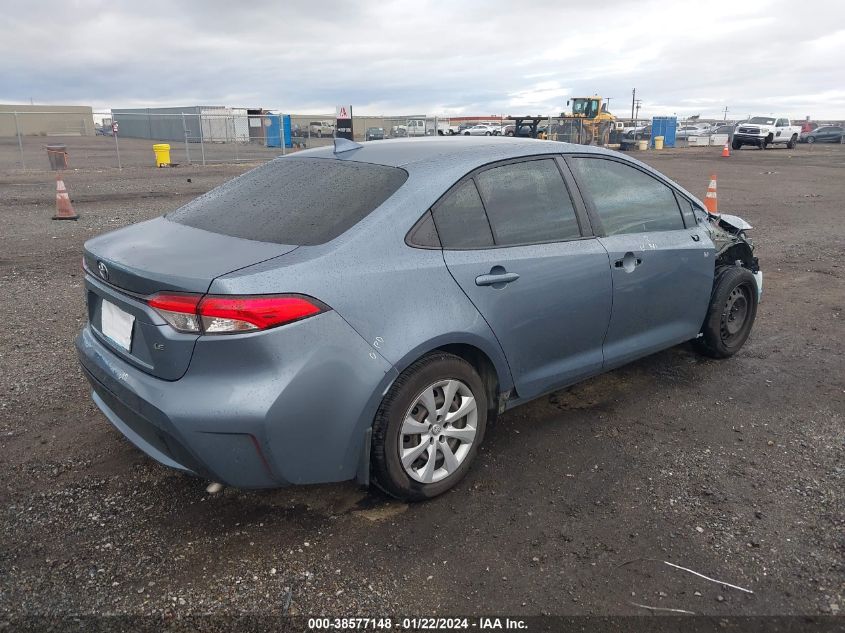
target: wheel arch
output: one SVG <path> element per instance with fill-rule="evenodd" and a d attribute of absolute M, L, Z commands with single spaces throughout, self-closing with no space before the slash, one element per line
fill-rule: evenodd
<path fill-rule="evenodd" d="M 441 346 L 432 351 L 442 351 L 456 356 L 468 362 L 478 372 L 484 386 L 488 402 L 488 421 L 492 423 L 498 414 L 500 394 L 505 393 L 500 389 L 498 373 L 493 362 L 486 353 L 479 348 L 468 344 L 455 343 Z"/>
<path fill-rule="evenodd" d="M 514 389 L 510 368 L 499 346 L 475 334 L 469 333 L 455 333 L 441 336 L 423 343 L 407 353 L 394 367 L 400 374 L 412 364 L 424 356 L 433 352 L 442 351 L 460 357 L 472 365 L 484 382 L 490 410 L 497 413 L 499 408 L 499 399 L 503 396 L 510 397 Z"/>
<path fill-rule="evenodd" d="M 719 268 L 724 267 L 733 266 L 738 261 L 742 262 L 742 266 L 754 272 L 758 269 L 758 265 L 756 257 L 754 256 L 752 248 L 745 242 L 737 242 L 719 255 L 716 262 L 716 276 L 718 276 Z"/>
<path fill-rule="evenodd" d="M 469 362 L 476 370 L 484 383 L 488 399 L 488 424 L 494 423 L 500 408 L 500 399 L 503 394 L 509 397 L 516 397 L 514 386 L 509 366 L 499 346 L 475 334 L 464 332 L 447 334 L 430 340 L 415 347 L 394 364 L 392 373 L 381 383 L 372 397 L 363 417 L 365 442 L 358 458 L 358 468 L 356 479 L 359 484 L 368 486 L 370 482 L 370 454 L 373 417 L 381 401 L 393 385 L 397 377 L 417 360 L 429 354 L 440 351 L 452 354 Z"/>

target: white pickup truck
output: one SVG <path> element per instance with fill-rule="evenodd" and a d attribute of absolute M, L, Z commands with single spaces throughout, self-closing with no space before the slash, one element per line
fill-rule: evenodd
<path fill-rule="evenodd" d="M 789 117 L 756 116 L 737 124 L 732 138 L 732 148 L 737 151 L 744 145 L 753 145 L 762 149 L 766 149 L 770 146 L 780 144 L 792 149 L 796 146 L 801 130 L 800 126 L 792 126 Z"/>

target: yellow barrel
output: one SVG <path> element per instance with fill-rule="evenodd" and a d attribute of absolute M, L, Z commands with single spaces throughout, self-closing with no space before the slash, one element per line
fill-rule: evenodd
<path fill-rule="evenodd" d="M 656 136 L 654 139 L 654 148 L 657 150 L 661 150 L 663 149 L 664 141 L 664 136 Z"/>
<path fill-rule="evenodd" d="M 648 141 L 646 140 L 641 140 L 637 142 L 638 147 L 638 151 L 645 151 L 648 147 Z"/>
<path fill-rule="evenodd" d="M 153 150 L 155 154 L 156 166 L 159 167 L 168 167 L 170 164 L 170 144 L 153 144 Z"/>

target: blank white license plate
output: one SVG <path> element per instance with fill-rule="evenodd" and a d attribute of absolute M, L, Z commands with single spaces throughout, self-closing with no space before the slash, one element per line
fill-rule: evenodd
<path fill-rule="evenodd" d="M 135 317 L 109 302 L 104 299 L 101 304 L 101 330 L 104 336 L 105 336 L 124 349 L 130 352 L 132 339 L 132 334 Z"/>

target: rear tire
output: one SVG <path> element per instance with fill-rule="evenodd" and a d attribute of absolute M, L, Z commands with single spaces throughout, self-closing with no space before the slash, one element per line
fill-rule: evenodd
<path fill-rule="evenodd" d="M 794 149 L 798 143 L 798 139 L 797 135 L 793 135 L 789 141 L 787 143 L 787 148 L 790 149 Z"/>
<path fill-rule="evenodd" d="M 740 350 L 749 337 L 756 315 L 758 304 L 757 286 L 754 276 L 748 269 L 737 266 L 730 266 L 721 269 L 717 272 L 706 317 L 701 332 L 702 336 L 694 340 L 694 345 L 700 353 L 718 359 L 730 357 Z"/>
<path fill-rule="evenodd" d="M 420 359 L 407 368 L 396 380 L 382 401 L 374 420 L 372 438 L 372 471 L 374 483 L 391 496 L 410 501 L 430 499 L 449 490 L 467 474 L 485 434 L 488 410 L 487 397 L 483 382 L 471 364 L 456 356 L 443 352 L 435 352 Z"/>

